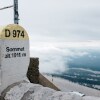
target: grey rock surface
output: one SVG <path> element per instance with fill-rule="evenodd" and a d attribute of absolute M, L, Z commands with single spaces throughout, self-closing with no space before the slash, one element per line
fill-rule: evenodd
<path fill-rule="evenodd" d="M 82 97 L 76 94 L 71 93 L 67 92 L 58 91 L 51 89 L 47 87 L 44 87 L 38 84 L 33 84 L 29 82 L 25 81 L 20 81 L 22 82 L 15 83 L 10 86 L 2 92 L 2 96 L 4 96 L 4 99 L 7 100 L 100 100 L 100 99 L 99 97 L 85 96 Z M 0 99 L 0 100 L 4 100 L 2 99 Z"/>

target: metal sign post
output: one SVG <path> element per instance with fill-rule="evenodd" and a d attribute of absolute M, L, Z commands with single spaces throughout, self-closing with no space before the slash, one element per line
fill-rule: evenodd
<path fill-rule="evenodd" d="M 14 0 L 13 3 L 14 1 L 14 5 L 9 6 L 1 8 L 0 9 L 1 10 L 7 9 L 13 7 L 14 7 L 14 24 L 19 24 L 19 19 L 18 6 L 18 0 Z"/>
<path fill-rule="evenodd" d="M 14 24 L 19 24 L 19 20 L 18 7 L 18 0 L 14 0 Z"/>

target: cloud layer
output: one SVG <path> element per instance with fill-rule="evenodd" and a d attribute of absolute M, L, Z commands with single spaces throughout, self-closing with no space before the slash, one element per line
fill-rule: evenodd
<path fill-rule="evenodd" d="M 34 57 L 39 57 L 40 63 L 39 67 L 41 72 L 51 73 L 60 72 L 58 73 L 68 70 L 69 66 L 69 61 L 70 63 L 73 59 L 77 58 L 80 59 L 78 58 L 82 59 L 80 58 L 85 57 L 91 60 L 92 58 L 96 59 L 96 56 L 95 55 L 91 55 L 93 54 L 89 51 L 93 51 L 95 50 L 99 51 L 100 49 L 99 42 L 89 42 L 85 43 L 87 42 L 77 43 L 71 43 L 73 42 L 67 43 L 68 42 L 64 43 L 60 43 L 62 44 L 56 43 L 33 43 L 31 47 L 31 56 Z M 99 45 L 94 45 L 97 44 Z"/>

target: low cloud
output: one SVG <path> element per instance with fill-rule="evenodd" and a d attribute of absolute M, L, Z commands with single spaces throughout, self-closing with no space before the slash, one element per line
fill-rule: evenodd
<path fill-rule="evenodd" d="M 31 48 L 31 56 L 34 57 L 39 57 L 40 63 L 39 67 L 41 72 L 51 73 L 60 72 L 58 73 L 63 72 L 66 70 L 68 70 L 69 66 L 68 65 L 68 61 L 72 60 L 72 58 L 86 56 L 91 56 L 89 55 L 93 56 L 88 52 L 86 47 L 80 48 L 82 47 L 77 47 L 76 45 L 76 49 L 74 44 L 73 46 L 75 47 L 68 47 L 67 42 L 65 46 L 64 42 L 62 45 L 58 43 L 55 45 L 56 44 L 43 43 L 39 43 L 37 44 L 38 43 L 34 44 Z M 93 49 L 95 49 L 94 47 Z"/>

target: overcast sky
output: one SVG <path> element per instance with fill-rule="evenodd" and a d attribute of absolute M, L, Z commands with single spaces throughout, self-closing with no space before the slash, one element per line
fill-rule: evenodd
<path fill-rule="evenodd" d="M 19 0 L 19 11 L 20 25 L 22 25 L 28 32 L 31 39 L 31 41 L 39 41 L 50 42 L 55 41 L 53 42 L 60 41 L 58 42 L 75 41 L 85 41 L 96 40 L 100 40 L 100 0 Z M 13 8 L 1 11 L 0 12 L 0 25 L 5 25 L 11 23 L 13 23 Z M 13 0 L 0 0 L 0 7 L 2 7 L 13 4 Z"/>

